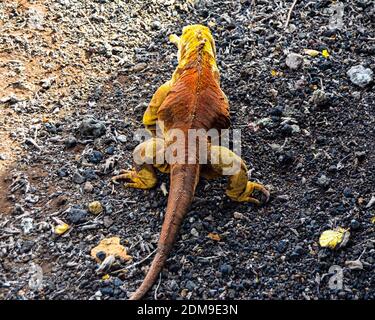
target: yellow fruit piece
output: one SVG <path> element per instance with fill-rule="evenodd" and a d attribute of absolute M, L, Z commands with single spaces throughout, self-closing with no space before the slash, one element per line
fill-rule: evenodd
<path fill-rule="evenodd" d="M 373 217 L 372 217 L 370 221 L 371 221 L 371 223 L 375 224 L 375 216 Z"/>
<path fill-rule="evenodd" d="M 101 261 L 97 258 L 97 253 L 99 252 L 103 252 L 105 253 L 107 257 L 111 255 L 112 255 L 125 261 L 131 260 L 132 258 L 131 256 L 127 255 L 127 253 L 125 247 L 120 244 L 120 238 L 118 237 L 110 237 L 112 238 L 107 238 L 100 241 L 99 245 L 93 248 L 90 253 L 93 258 L 99 262 Z"/>
<path fill-rule="evenodd" d="M 304 53 L 312 57 L 315 57 L 319 55 L 320 53 L 319 51 L 311 49 L 304 49 Z"/>
<path fill-rule="evenodd" d="M 60 235 L 64 234 L 68 229 L 69 231 L 70 226 L 69 225 L 65 223 L 60 223 L 62 224 L 57 225 L 54 230 L 55 234 Z"/>
<path fill-rule="evenodd" d="M 274 77 L 279 77 L 283 76 L 283 72 L 272 69 L 271 71 L 271 75 Z"/>
<path fill-rule="evenodd" d="M 344 238 L 349 236 L 349 232 L 346 229 L 339 227 L 333 230 L 327 230 L 322 233 L 319 239 L 319 243 L 321 247 L 327 247 L 333 249 L 334 249 L 343 242 Z"/>
<path fill-rule="evenodd" d="M 209 233 L 208 236 L 211 240 L 218 241 L 222 240 L 221 239 L 221 237 L 216 233 Z"/>
<path fill-rule="evenodd" d="M 325 49 L 322 51 L 322 56 L 325 58 L 327 58 L 331 55 L 327 52 L 329 51 Z"/>
<path fill-rule="evenodd" d="M 89 212 L 96 215 L 102 212 L 103 210 L 103 208 L 100 202 L 98 201 L 94 201 L 90 203 L 89 202 L 88 208 Z"/>
<path fill-rule="evenodd" d="M 102 278 L 102 280 L 107 280 L 111 277 L 110 276 L 109 274 L 105 274 Z"/>

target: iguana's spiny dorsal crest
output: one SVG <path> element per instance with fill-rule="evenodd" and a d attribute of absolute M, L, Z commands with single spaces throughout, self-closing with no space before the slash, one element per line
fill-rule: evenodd
<path fill-rule="evenodd" d="M 178 65 L 171 79 L 171 89 L 166 98 L 161 105 L 157 114 L 158 120 L 162 121 L 166 130 L 177 128 L 182 130 L 195 129 L 221 129 L 228 128 L 230 124 L 229 119 L 228 101 L 220 86 L 219 77 L 219 73 L 216 62 L 216 50 L 214 40 L 210 31 L 207 27 L 200 25 L 192 25 L 184 28 L 180 38 L 173 34 L 170 38 L 178 46 Z"/>

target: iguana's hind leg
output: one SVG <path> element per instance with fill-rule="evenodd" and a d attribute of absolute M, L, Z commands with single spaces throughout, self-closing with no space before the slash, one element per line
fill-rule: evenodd
<path fill-rule="evenodd" d="M 153 165 L 159 166 L 157 165 L 163 166 L 164 162 L 164 140 L 157 138 L 152 138 L 142 143 L 136 147 L 133 153 L 133 157 L 136 164 L 134 168 L 130 170 L 122 170 L 120 175 L 112 177 L 112 182 L 116 183 L 119 180 L 128 180 L 123 186 L 127 187 L 143 189 L 149 189 L 154 187 L 157 183 L 157 179 Z"/>
<path fill-rule="evenodd" d="M 242 159 L 227 148 L 218 146 L 211 146 L 211 155 L 210 163 L 213 171 L 222 175 L 228 175 L 228 183 L 226 193 L 232 200 L 240 202 L 250 202 L 259 205 L 263 202 L 267 202 L 270 195 L 269 191 L 261 184 L 254 182 L 248 181 L 247 167 Z M 258 191 L 263 194 L 265 199 L 258 200 L 254 196 L 255 191 Z"/>

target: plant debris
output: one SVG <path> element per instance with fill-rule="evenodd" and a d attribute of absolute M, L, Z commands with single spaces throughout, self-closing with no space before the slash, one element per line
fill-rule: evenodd
<path fill-rule="evenodd" d="M 333 230 L 327 230 L 322 233 L 319 239 L 319 243 L 321 247 L 327 247 L 331 249 L 335 249 L 337 248 L 344 247 L 349 239 L 350 234 L 349 230 L 339 227 Z"/>
<path fill-rule="evenodd" d="M 212 240 L 217 241 L 221 241 L 221 237 L 216 233 L 210 233 L 208 234 L 208 238 L 210 238 Z"/>
<path fill-rule="evenodd" d="M 103 208 L 100 202 L 98 201 L 94 201 L 89 203 L 88 208 L 89 212 L 95 215 L 96 215 L 100 214 L 103 210 Z"/>
<path fill-rule="evenodd" d="M 66 223 L 62 223 L 58 225 L 57 225 L 54 230 L 55 234 L 60 235 L 64 234 L 64 233 L 70 229 L 70 226 Z"/>
<path fill-rule="evenodd" d="M 127 254 L 125 247 L 120 244 L 120 238 L 118 237 L 110 237 L 112 238 L 108 238 L 101 240 L 99 244 L 91 250 L 91 255 L 96 261 L 100 262 L 100 260 L 97 255 L 99 253 L 104 253 L 105 257 L 113 256 L 120 259 L 124 261 L 127 261 L 132 259 L 132 257 L 128 255 Z"/>

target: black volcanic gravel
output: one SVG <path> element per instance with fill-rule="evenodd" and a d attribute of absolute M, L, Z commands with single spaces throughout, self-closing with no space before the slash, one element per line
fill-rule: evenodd
<path fill-rule="evenodd" d="M 155 90 L 170 77 L 176 65 L 176 49 L 168 40 L 168 34 L 181 32 L 183 26 L 195 23 L 209 25 L 215 38 L 222 88 L 230 100 L 232 128 L 242 130 L 242 156 L 252 170 L 252 179 L 266 184 L 272 191 L 271 203 L 259 208 L 232 202 L 224 195 L 226 180 L 200 181 L 193 204 L 182 226 L 178 240 L 163 272 L 156 295 L 158 299 L 375 299 L 375 276 L 374 207 L 370 201 L 375 195 L 375 166 L 374 145 L 375 107 L 374 82 L 360 88 L 350 81 L 347 72 L 352 66 L 361 65 L 375 72 L 375 6 L 372 0 L 344 0 L 343 24 L 332 29 L 332 1 L 297 1 L 287 28 L 285 23 L 292 1 L 174 1 L 83 1 L 61 0 L 54 1 L 25 1 L 28 5 L 17 6 L 13 1 L 1 2 L 0 80 L 11 86 L 1 84 L 0 115 L 0 299 L 125 299 L 140 285 L 151 259 L 127 270 L 120 270 L 145 258 L 156 248 L 167 199 L 160 187 L 163 182 L 169 187 L 169 176 L 160 174 L 158 186 L 150 191 L 127 189 L 110 183 L 110 178 L 122 168 L 131 168 L 132 152 L 137 143 L 133 138 L 135 130 L 142 127 L 142 115 Z M 90 257 L 90 251 L 102 238 L 118 235 L 134 261 L 127 263 L 115 262 L 107 279 L 96 273 L 97 263 Z M 351 229 L 348 245 L 337 250 L 320 248 L 318 242 L 321 232 L 338 226 Z M 329 289 L 332 265 L 343 268 L 343 288 Z M 72 229 L 61 237 L 53 234 L 56 218 L 72 224 Z M 303 65 L 296 69 L 289 68 L 284 61 L 291 52 L 303 56 Z M 88 203 L 95 200 L 102 202 L 105 211 L 96 217 L 87 211 Z M 363 270 L 349 269 L 344 262 L 361 258 Z M 320 51 L 316 58 L 305 54 L 304 48 Z M 220 234 L 221 242 L 214 241 L 206 236 L 210 233 Z M 145 298 L 154 299 L 155 285 Z M 329 58 L 320 54 L 327 49 Z"/>

